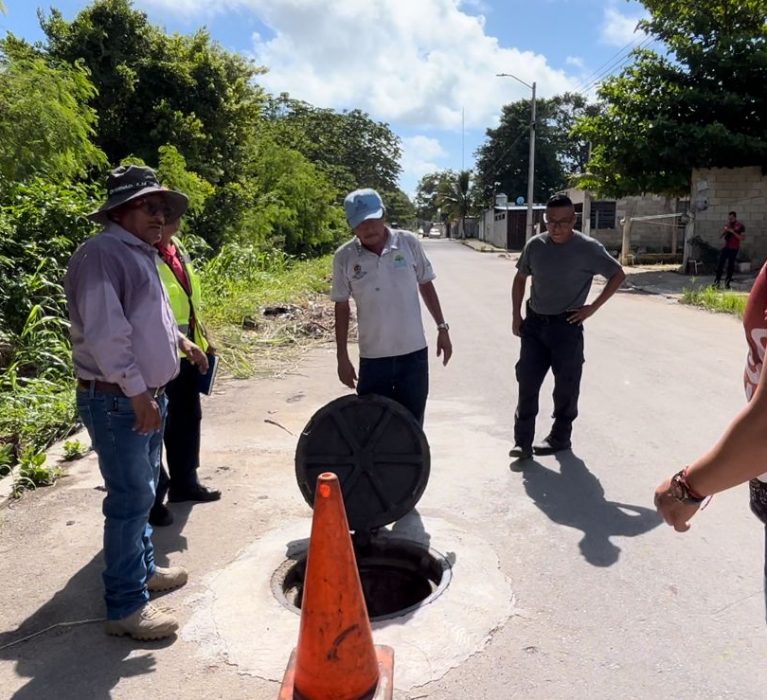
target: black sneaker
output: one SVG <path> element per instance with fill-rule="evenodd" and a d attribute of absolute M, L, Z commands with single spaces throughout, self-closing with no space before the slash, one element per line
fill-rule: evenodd
<path fill-rule="evenodd" d="M 209 488 L 200 484 L 196 484 L 188 488 L 180 490 L 174 490 L 171 486 L 168 497 L 169 502 L 182 502 L 186 501 L 201 502 L 212 502 L 221 499 L 221 491 Z"/>
<path fill-rule="evenodd" d="M 559 452 L 571 449 L 571 444 L 569 441 L 565 442 L 559 442 L 552 439 L 551 436 L 547 436 L 540 444 L 534 446 L 533 449 L 534 454 L 539 455 L 550 455 Z"/>
<path fill-rule="evenodd" d="M 509 456 L 518 459 L 530 459 L 533 455 L 533 451 L 531 447 L 524 447 L 516 445 L 509 451 Z"/>
<path fill-rule="evenodd" d="M 159 505 L 157 506 L 153 506 L 149 515 L 149 523 L 155 527 L 163 527 L 168 526 L 173 523 L 174 519 L 173 515 L 165 505 Z"/>

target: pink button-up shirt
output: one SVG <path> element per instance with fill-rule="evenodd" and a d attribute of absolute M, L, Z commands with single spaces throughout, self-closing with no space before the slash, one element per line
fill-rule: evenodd
<path fill-rule="evenodd" d="M 69 310 L 74 365 L 78 377 L 86 380 L 95 379 L 118 384 L 127 396 L 136 396 L 147 389 L 165 386 L 179 371 L 178 339 L 180 335 L 156 267 L 157 250 L 115 223 L 110 223 L 103 232 L 86 241 L 79 247 L 70 260 L 64 282 Z"/>

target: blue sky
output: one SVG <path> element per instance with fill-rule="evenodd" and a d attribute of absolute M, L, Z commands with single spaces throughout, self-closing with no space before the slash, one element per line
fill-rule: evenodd
<path fill-rule="evenodd" d="M 387 122 L 403 141 L 403 173 L 400 186 L 412 195 L 421 176 L 434 170 L 472 168 L 476 148 L 485 140 L 485 129 L 495 127 L 503 104 L 530 96 L 530 90 L 513 79 L 496 77 L 496 73 L 511 73 L 527 83 L 537 82 L 537 96 L 550 97 L 570 89 L 592 94 L 596 80 L 620 69 L 629 50 L 646 40 L 634 30 L 637 22 L 646 12 L 640 3 L 617 0 L 409 0 L 134 0 L 134 7 L 147 13 L 151 21 L 171 32 L 190 33 L 204 25 L 223 47 L 243 53 L 270 70 L 260 81 L 271 93 L 287 92 L 316 106 L 365 110 L 375 119 Z M 31 40 L 42 39 L 35 9 L 57 7 L 68 20 L 89 3 L 83 0 L 61 0 L 42 3 L 31 0 L 6 0 L 7 14 L 0 17 L 0 35 L 8 31 Z"/>

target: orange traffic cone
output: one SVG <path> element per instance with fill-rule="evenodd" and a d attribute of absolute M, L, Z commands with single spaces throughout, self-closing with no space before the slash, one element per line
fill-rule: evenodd
<path fill-rule="evenodd" d="M 393 648 L 373 645 L 371 628 L 363 595 L 338 478 L 334 473 L 323 473 L 318 477 L 314 506 L 314 511 L 305 578 L 298 645 L 291 655 L 278 700 L 391 700 L 393 693 Z"/>

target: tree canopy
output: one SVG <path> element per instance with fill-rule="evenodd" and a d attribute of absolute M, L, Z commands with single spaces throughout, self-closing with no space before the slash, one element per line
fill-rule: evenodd
<path fill-rule="evenodd" d="M 55 180 L 69 179 L 78 175 L 91 166 L 103 166 L 106 161 L 104 154 L 91 140 L 94 136 L 98 115 L 86 104 L 97 92 L 80 64 L 51 66 L 23 44 L 10 38 L 0 42 L 0 148 L 0 176 L 9 181 L 25 181 L 36 175 L 44 175 Z"/>
<path fill-rule="evenodd" d="M 574 137 L 571 133 L 576 120 L 595 109 L 587 106 L 585 97 L 573 92 L 549 99 L 536 100 L 536 131 L 535 156 L 534 201 L 545 201 L 553 193 L 566 187 L 570 176 L 582 170 L 587 160 L 588 146 L 584 139 Z M 477 150 L 476 181 L 477 195 L 484 201 L 489 202 L 493 192 L 504 192 L 512 199 L 527 196 L 529 157 L 531 100 L 521 100 L 504 106 L 498 128 L 487 130 L 487 141 Z"/>
<path fill-rule="evenodd" d="M 715 0 L 705 3 L 692 3 L 681 0 L 643 0 L 651 15 L 639 27 L 663 44 L 663 52 L 644 49 L 635 51 L 633 64 L 603 83 L 598 93 L 603 105 L 599 113 L 582 118 L 575 129 L 577 136 L 592 143 L 592 155 L 586 175 L 579 179 L 579 184 L 612 196 L 650 192 L 673 194 L 688 193 L 692 167 L 767 166 L 767 90 L 764 79 L 767 57 L 767 0 Z"/>

